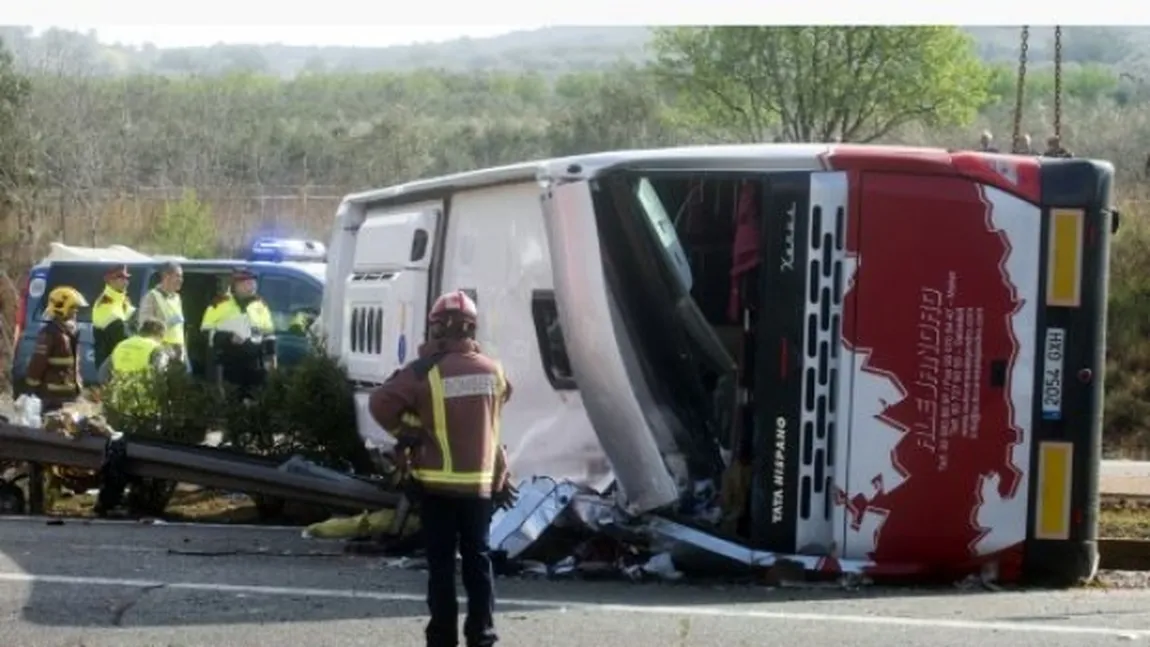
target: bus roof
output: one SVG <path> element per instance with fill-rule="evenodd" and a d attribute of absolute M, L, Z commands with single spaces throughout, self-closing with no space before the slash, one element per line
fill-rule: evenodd
<path fill-rule="evenodd" d="M 702 146 L 614 151 L 538 160 L 476 170 L 409 182 L 388 187 L 350 194 L 343 201 L 357 203 L 407 202 L 448 190 L 473 189 L 509 183 L 532 181 L 542 176 L 563 175 L 586 178 L 613 167 L 651 164 L 674 167 L 676 162 L 683 164 L 682 170 L 690 170 L 690 163 L 713 161 L 729 162 L 737 167 L 731 170 L 752 170 L 756 162 L 771 160 L 771 167 L 776 168 L 792 160 L 797 168 L 806 168 L 830 151 L 831 144 L 742 144 L 734 145 Z"/>

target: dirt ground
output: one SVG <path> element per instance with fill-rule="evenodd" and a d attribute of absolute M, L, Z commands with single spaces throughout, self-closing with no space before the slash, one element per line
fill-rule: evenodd
<path fill-rule="evenodd" d="M 225 493 L 186 486 L 182 486 L 175 492 L 167 509 L 166 518 L 170 520 L 191 521 L 206 523 L 225 523 L 248 524 L 271 523 L 261 519 L 254 502 L 250 497 L 240 494 Z M 66 517 L 93 517 L 92 508 L 96 497 L 88 493 L 64 497 L 58 500 L 49 514 Z M 284 520 L 274 519 L 278 523 Z"/>

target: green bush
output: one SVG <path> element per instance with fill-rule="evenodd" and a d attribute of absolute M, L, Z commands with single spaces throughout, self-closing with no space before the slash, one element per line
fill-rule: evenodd
<path fill-rule="evenodd" d="M 214 389 L 186 373 L 183 364 L 173 364 L 160 373 L 148 372 L 115 376 L 101 393 L 104 417 L 113 429 L 135 438 L 149 438 L 188 444 L 200 444 L 217 421 L 218 397 Z"/>
<path fill-rule="evenodd" d="M 252 453 L 284 459 L 296 454 L 325 467 L 364 474 L 373 472 L 373 464 L 357 431 L 353 388 L 342 365 L 324 352 L 321 344 L 314 344 L 312 352 L 296 365 L 270 373 L 265 387 L 257 391 L 251 401 L 245 404 L 232 395 L 225 406 L 225 437 L 232 446 Z"/>
<path fill-rule="evenodd" d="M 1145 213 L 1138 209 L 1142 202 L 1131 201 L 1120 206 L 1123 215 L 1120 229 L 1112 245 L 1107 336 L 1108 357 L 1107 362 L 1104 442 L 1108 450 L 1117 451 L 1149 446 L 1150 438 L 1150 346 L 1147 342 L 1150 337 L 1150 224 Z"/>
<path fill-rule="evenodd" d="M 194 445 L 202 443 L 215 422 L 218 409 L 218 400 L 215 390 L 187 374 L 182 364 L 173 364 L 160 373 L 146 372 L 115 376 L 102 392 L 103 415 L 113 429 L 133 438 L 148 438 Z M 176 482 L 160 479 L 142 478 L 132 485 L 127 495 L 127 505 L 132 510 L 151 515 L 162 515 L 175 490 Z"/>

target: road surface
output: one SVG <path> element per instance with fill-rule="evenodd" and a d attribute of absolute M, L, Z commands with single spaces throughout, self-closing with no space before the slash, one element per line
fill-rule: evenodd
<path fill-rule="evenodd" d="M 424 573 L 385 566 L 380 559 L 339 555 L 337 544 L 299 539 L 298 530 L 70 522 L 53 527 L 40 520 L 0 520 L 0 633 L 4 647 L 190 647 L 195 646 L 422 647 Z M 706 586 L 500 579 L 498 625 L 503 645 L 533 647 L 615 646 L 648 647 L 811 645 L 849 644 L 861 647 L 891 646 L 1079 647 L 1150 641 L 1150 592 L 1139 590 L 986 593 L 957 590 L 802 590 L 739 586 Z"/>

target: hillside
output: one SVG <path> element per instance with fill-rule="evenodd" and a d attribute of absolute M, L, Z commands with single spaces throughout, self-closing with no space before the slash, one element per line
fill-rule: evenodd
<path fill-rule="evenodd" d="M 105 75 L 156 73 L 165 75 L 210 74 L 243 70 L 292 77 L 302 73 L 402 70 L 437 68 L 459 71 L 475 70 L 533 71 L 552 78 L 566 72 L 601 69 L 622 60 L 640 61 L 646 58 L 645 46 L 650 33 L 647 27 L 551 27 L 480 39 L 463 38 L 447 42 L 374 48 L 223 44 L 190 48 L 134 47 L 99 43 L 95 34 L 54 29 L 34 37 L 30 28 L 0 25 L 0 37 L 15 54 L 20 65 L 28 70 Z M 1123 65 L 1123 71 L 1141 76 L 1142 64 L 1150 59 L 1150 27 L 1074 27 L 1065 29 L 1065 61 Z M 1019 27 L 970 27 L 980 54 L 988 62 L 1009 63 L 1018 60 Z M 1036 65 L 1048 64 L 1053 58 L 1053 27 L 1034 27 L 1029 50 Z"/>

